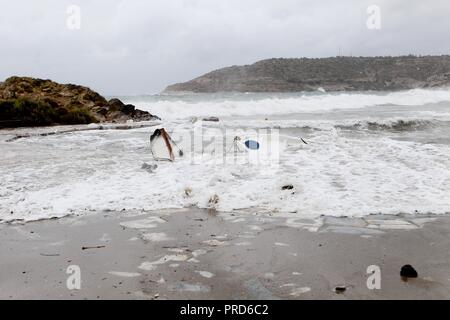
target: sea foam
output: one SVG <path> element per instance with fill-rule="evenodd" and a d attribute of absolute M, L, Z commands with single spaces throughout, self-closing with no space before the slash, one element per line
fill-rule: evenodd
<path fill-rule="evenodd" d="M 450 144 L 448 140 L 448 107 L 442 104 L 428 105 L 423 103 L 437 103 L 450 98 L 450 94 L 443 90 L 413 90 L 413 91 L 380 95 L 346 94 L 288 99 L 280 109 L 272 105 L 273 100 L 241 101 L 230 110 L 224 102 L 202 102 L 177 106 L 174 118 L 206 113 L 216 115 L 239 113 L 250 114 L 256 110 L 270 113 L 295 111 L 299 116 L 265 120 L 256 115 L 245 118 L 237 116 L 214 123 L 203 123 L 205 127 L 218 128 L 231 135 L 234 129 L 251 130 L 268 127 L 278 131 L 283 143 L 273 167 L 243 163 L 218 161 L 215 154 L 206 154 L 199 163 L 192 160 L 196 153 L 185 152 L 185 156 L 174 162 L 157 162 L 158 168 L 151 173 L 141 169 L 143 163 L 154 163 L 150 152 L 149 137 L 154 128 L 138 128 L 130 130 L 111 130 L 76 132 L 42 137 L 34 136 L 8 142 L 0 141 L 1 154 L 0 191 L 0 219 L 8 221 L 21 219 L 25 221 L 105 210 L 153 210 L 190 207 L 210 208 L 210 199 L 215 198 L 215 209 L 219 211 L 247 210 L 251 212 L 266 212 L 281 216 L 312 218 L 322 215 L 333 216 L 365 216 L 371 214 L 428 213 L 441 214 L 450 212 Z M 162 123 L 170 132 L 175 129 L 191 132 L 203 124 L 185 119 L 169 119 Z M 331 110 L 311 116 L 312 104 L 323 105 L 317 101 L 334 101 L 333 107 L 342 106 L 342 110 Z M 366 107 L 380 103 L 397 103 L 396 107 L 384 106 L 379 109 Z M 422 104 L 421 108 L 404 106 L 408 104 Z M 298 137 L 303 137 L 308 144 L 301 143 Z M 163 111 L 167 102 L 159 102 Z M 292 185 L 292 189 L 282 189 L 287 184 Z M 353 109 L 349 114 L 344 107 Z M 298 113 L 302 108 L 308 112 Z M 369 125 L 375 121 L 379 126 Z"/>

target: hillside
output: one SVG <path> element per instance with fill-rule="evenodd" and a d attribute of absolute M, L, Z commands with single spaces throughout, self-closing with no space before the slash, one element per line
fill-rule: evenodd
<path fill-rule="evenodd" d="M 60 124 L 86 124 L 96 122 L 125 122 L 129 120 L 139 121 L 150 120 L 156 117 L 145 111 L 138 110 L 132 105 L 126 105 L 116 98 L 108 101 L 98 93 L 86 87 L 70 84 L 60 84 L 52 81 L 25 77 L 11 77 L 0 84 L 0 127 L 37 126 L 42 126 Z"/>
<path fill-rule="evenodd" d="M 450 56 L 430 56 L 368 57 L 343 57 L 323 58 L 273 59 L 263 60 L 250 65 L 229 67 L 216 70 L 189 81 L 168 86 L 164 91 L 169 92 L 280 92 L 313 91 L 322 88 L 328 91 L 381 90 L 401 90 L 419 88 L 446 86 L 450 84 Z"/>

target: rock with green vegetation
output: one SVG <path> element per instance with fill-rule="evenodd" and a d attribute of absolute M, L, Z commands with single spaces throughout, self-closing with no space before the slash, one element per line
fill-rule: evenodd
<path fill-rule="evenodd" d="M 9 127 L 24 126 L 44 126 L 56 124 L 83 124 L 97 122 L 98 121 L 87 108 L 72 106 L 66 107 L 52 106 L 52 104 L 46 101 L 36 101 L 25 98 L 18 98 L 14 99 L 0 100 L 0 122 L 3 122 L 3 126 Z"/>
<path fill-rule="evenodd" d="M 0 127 L 37 126 L 43 126 L 61 124 L 84 124 L 102 122 L 125 122 L 129 120 L 140 121 L 159 119 L 148 112 L 139 110 L 132 105 L 126 105 L 118 99 L 112 99 L 108 101 L 98 93 L 86 87 L 70 84 L 60 84 L 52 81 L 25 77 L 11 77 L 0 84 Z"/>
<path fill-rule="evenodd" d="M 287 92 L 324 90 L 329 91 L 402 90 L 410 89 L 446 86 L 450 85 L 450 56 L 411 56 L 387 57 L 349 57 L 282 59 L 270 59 L 257 62 L 251 65 L 226 67 L 209 73 L 184 83 L 175 84 L 166 88 L 165 92 Z"/>

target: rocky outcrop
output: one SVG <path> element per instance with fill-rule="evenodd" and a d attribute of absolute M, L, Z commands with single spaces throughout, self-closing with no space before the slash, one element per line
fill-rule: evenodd
<path fill-rule="evenodd" d="M 450 85 L 450 56 L 419 56 L 381 57 L 340 57 L 311 59 L 307 58 L 293 59 L 270 59 L 257 62 L 251 65 L 226 67 L 209 73 L 187 82 L 175 84 L 166 88 L 165 92 L 283 92 L 312 91 L 324 89 L 328 91 L 399 90 L 445 86 Z"/>
<path fill-rule="evenodd" d="M 108 101 L 107 108 L 95 109 L 96 113 L 104 114 L 106 121 L 117 122 L 124 122 L 130 119 L 137 121 L 144 121 L 156 119 L 160 120 L 160 118 L 154 115 L 152 115 L 148 112 L 136 109 L 134 105 L 129 104 L 125 104 L 120 100 L 115 98 Z"/>
<path fill-rule="evenodd" d="M 14 127 L 19 126 L 33 126 L 63 124 L 83 124 L 95 122 L 125 122 L 129 120 L 142 121 L 160 119 L 148 112 L 139 110 L 132 105 L 126 105 L 118 99 L 112 99 L 108 101 L 98 93 L 86 87 L 72 84 L 60 84 L 52 81 L 25 77 L 11 77 L 0 84 L 0 126 Z"/>

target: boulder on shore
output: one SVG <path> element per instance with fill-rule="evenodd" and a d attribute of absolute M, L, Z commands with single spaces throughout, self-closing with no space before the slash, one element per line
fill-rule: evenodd
<path fill-rule="evenodd" d="M 160 119 L 146 111 L 138 110 L 133 105 L 125 104 L 118 99 L 112 99 L 108 101 L 98 93 L 86 87 L 72 84 L 60 84 L 52 81 L 27 77 L 11 77 L 0 84 L 0 127 L 39 126 L 62 124 L 83 124 L 103 122 L 125 122 L 129 120 L 138 121 Z"/>

